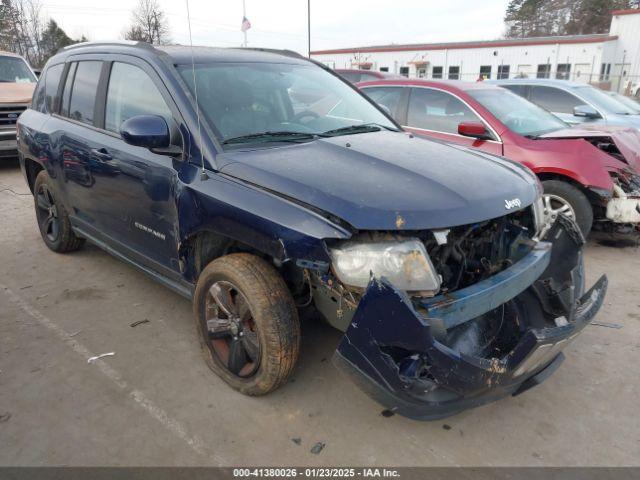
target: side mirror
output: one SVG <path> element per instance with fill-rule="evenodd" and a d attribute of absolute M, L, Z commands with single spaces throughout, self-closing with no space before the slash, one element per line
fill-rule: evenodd
<path fill-rule="evenodd" d="M 601 118 L 600 114 L 590 105 L 580 105 L 573 108 L 573 115 L 577 117 L 589 118 L 592 119 Z"/>
<path fill-rule="evenodd" d="M 155 153 L 160 154 L 174 156 L 181 153 L 181 148 L 171 145 L 171 138 L 169 128 L 166 121 L 163 117 L 155 115 L 139 115 L 130 118 L 122 123 L 120 129 L 120 133 L 126 144 L 146 148 Z"/>
<path fill-rule="evenodd" d="M 484 140 L 491 139 L 491 136 L 488 132 L 484 124 L 480 122 L 461 122 L 458 126 L 458 134 L 463 136 L 475 138 Z"/>

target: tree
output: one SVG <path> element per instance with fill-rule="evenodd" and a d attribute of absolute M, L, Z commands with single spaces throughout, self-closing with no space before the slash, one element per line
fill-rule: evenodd
<path fill-rule="evenodd" d="M 170 42 L 168 21 L 165 14 L 160 7 L 156 0 L 140 0 L 137 6 L 133 13 L 133 23 L 124 34 L 126 40 L 144 41 L 153 44 L 165 44 Z"/>
<path fill-rule="evenodd" d="M 607 33 L 611 19 L 611 11 L 629 7 L 629 0 L 510 0 L 505 13 L 506 36 L 511 38 L 575 34 Z"/>
<path fill-rule="evenodd" d="M 42 58 L 48 58 L 57 52 L 59 49 L 78 42 L 78 40 L 74 40 L 69 37 L 64 30 L 59 27 L 55 20 L 51 19 L 48 23 L 46 28 L 43 32 L 40 42 L 40 54 Z M 80 41 L 83 41 L 84 37 Z"/>
<path fill-rule="evenodd" d="M 41 12 L 41 4 L 39 0 L 1 0 L 0 7 L 0 49 L 14 52 L 26 58 L 33 67 L 42 67 L 48 59 L 52 55 L 60 48 L 78 42 L 69 37 L 58 25 L 54 20 L 49 20 L 43 30 L 44 21 Z M 80 41 L 86 41 L 84 35 Z"/>

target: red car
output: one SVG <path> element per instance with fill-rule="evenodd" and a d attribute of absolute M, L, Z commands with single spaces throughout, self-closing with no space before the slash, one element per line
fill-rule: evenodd
<path fill-rule="evenodd" d="M 580 126 L 572 128 L 554 116 L 519 96 L 499 87 L 478 82 L 410 80 L 404 79 L 359 83 L 358 87 L 386 110 L 404 127 L 415 134 L 481 150 L 492 154 L 504 156 L 524 164 L 536 173 L 544 186 L 546 213 L 554 219 L 560 212 L 574 218 L 586 236 L 592 228 L 611 233 L 640 233 L 640 132 L 626 127 Z"/>
<path fill-rule="evenodd" d="M 361 69 L 335 69 L 334 71 L 343 78 L 351 83 L 354 83 L 374 81 L 384 79 L 403 79 L 407 77 L 392 73 Z"/>

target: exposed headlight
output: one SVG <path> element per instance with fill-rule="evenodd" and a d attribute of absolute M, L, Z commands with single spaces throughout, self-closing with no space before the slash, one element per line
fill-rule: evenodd
<path fill-rule="evenodd" d="M 377 278 L 384 277 L 400 290 L 414 292 L 429 292 L 435 294 L 440 288 L 441 281 L 440 277 L 436 272 L 423 244 L 418 239 L 411 239 L 404 241 L 375 241 L 367 242 L 360 241 L 346 242 L 330 250 L 335 274 L 342 283 L 356 287 L 366 287 L 370 279 L 371 272 Z"/>

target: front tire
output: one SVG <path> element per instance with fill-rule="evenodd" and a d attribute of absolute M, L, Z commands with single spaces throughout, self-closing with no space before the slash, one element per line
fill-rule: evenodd
<path fill-rule="evenodd" d="M 298 358 L 300 341 L 300 327 L 296 308 L 292 297 L 283 280 L 276 270 L 264 260 L 254 255 L 241 253 L 228 255 L 212 261 L 202 272 L 197 283 L 193 305 L 195 318 L 203 355 L 208 366 L 230 386 L 244 394 L 253 396 L 267 394 L 286 382 L 292 373 Z"/>
<path fill-rule="evenodd" d="M 34 201 L 37 220 L 40 232 L 44 242 L 50 250 L 59 253 L 65 253 L 77 250 L 82 246 L 84 239 L 77 237 L 72 229 L 68 214 L 65 208 L 60 200 L 58 192 L 51 178 L 45 170 L 41 170 L 38 174 L 34 183 Z"/>
<path fill-rule="evenodd" d="M 586 238 L 591 230 L 593 222 L 593 209 L 587 198 L 582 191 L 570 184 L 564 181 L 554 180 L 547 180 L 542 182 L 544 190 L 543 198 L 544 204 L 545 214 L 550 216 L 553 221 L 561 213 L 573 219 L 577 224 L 585 238 Z"/>

